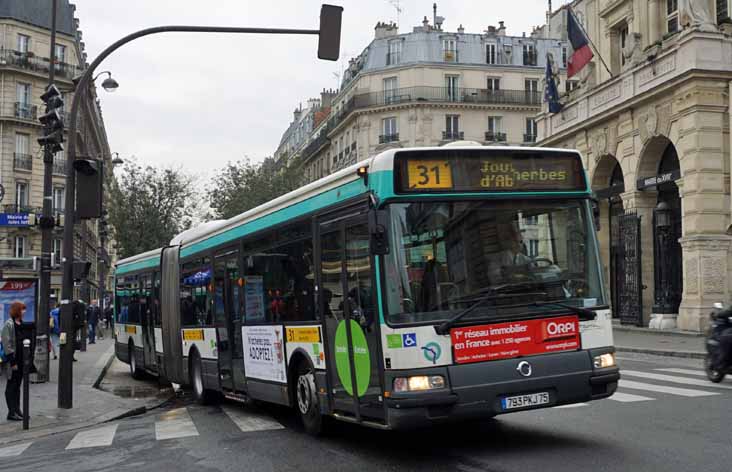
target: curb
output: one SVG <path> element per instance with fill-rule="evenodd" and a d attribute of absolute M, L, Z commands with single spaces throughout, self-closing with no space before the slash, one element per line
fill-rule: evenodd
<path fill-rule="evenodd" d="M 98 389 L 112 363 L 113 363 L 116 357 L 115 351 L 113 350 L 105 364 L 94 383 L 93 382 L 92 388 Z"/>
<path fill-rule="evenodd" d="M 627 325 L 612 324 L 613 331 L 630 332 L 652 335 L 670 336 L 674 336 L 694 338 L 700 338 L 705 337 L 705 334 L 691 331 L 673 330 L 659 330 Z"/>
<path fill-rule="evenodd" d="M 637 348 L 629 347 L 615 346 L 616 353 L 617 352 L 638 353 L 669 357 L 685 358 L 690 359 L 703 359 L 707 356 L 705 352 L 693 351 L 681 351 L 658 349 Z"/>

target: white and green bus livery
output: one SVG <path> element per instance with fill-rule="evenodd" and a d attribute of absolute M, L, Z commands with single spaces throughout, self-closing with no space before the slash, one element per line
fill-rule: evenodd
<path fill-rule="evenodd" d="M 117 354 L 131 365 L 132 374 L 144 370 L 191 387 L 194 397 L 201 402 L 221 397 L 267 401 L 295 407 L 309 432 L 320 432 L 324 415 L 386 430 L 608 398 L 616 390 L 619 374 L 615 361 L 610 316 L 600 265 L 590 189 L 577 151 L 521 147 L 462 146 L 389 150 L 226 221 L 211 222 L 177 236 L 168 247 L 118 262 L 117 269 Z M 132 312 L 140 322 L 130 325 Z"/>

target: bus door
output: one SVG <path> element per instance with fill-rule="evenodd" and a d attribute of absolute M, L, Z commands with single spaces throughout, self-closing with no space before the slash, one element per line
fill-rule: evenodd
<path fill-rule="evenodd" d="M 146 368 L 155 368 L 157 363 L 155 353 L 154 316 L 153 310 L 156 308 L 153 305 L 153 274 L 145 274 L 140 277 L 140 321 L 142 329 L 142 334 L 143 366 Z"/>
<path fill-rule="evenodd" d="M 217 347 L 219 363 L 219 373 L 222 388 L 230 390 L 242 390 L 244 380 L 242 368 L 237 369 L 243 362 L 241 343 L 241 294 L 238 251 L 233 250 L 216 257 L 214 268 L 214 287 L 215 317 L 217 333 Z"/>
<path fill-rule="evenodd" d="M 370 232 L 366 215 L 362 214 L 329 221 L 323 221 L 320 226 L 320 264 L 319 271 L 320 279 L 319 296 L 323 322 L 327 338 L 328 356 L 327 368 L 330 384 L 329 392 L 334 410 L 352 415 L 361 420 L 383 420 L 385 415 L 381 396 L 383 391 L 379 366 L 379 323 L 374 294 L 375 286 L 372 259 L 369 249 Z"/>

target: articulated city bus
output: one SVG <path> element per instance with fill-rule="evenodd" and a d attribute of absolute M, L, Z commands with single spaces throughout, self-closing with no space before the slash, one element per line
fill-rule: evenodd
<path fill-rule="evenodd" d="M 130 364 L 133 375 L 142 369 L 191 387 L 195 398 L 202 402 L 222 396 L 233 399 L 256 399 L 295 407 L 308 431 L 318 433 L 325 415 L 386 430 L 601 399 L 614 394 L 619 377 L 593 219 L 592 197 L 578 152 L 550 148 L 457 146 L 389 150 L 226 221 L 211 222 L 177 236 L 168 247 L 121 261 L 117 267 L 117 355 Z"/>

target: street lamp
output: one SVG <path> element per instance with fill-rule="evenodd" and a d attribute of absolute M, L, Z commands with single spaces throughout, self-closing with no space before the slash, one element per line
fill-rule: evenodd
<path fill-rule="evenodd" d="M 110 71 L 103 71 L 96 75 L 92 80 L 94 82 L 100 76 L 107 73 L 108 77 L 102 82 L 102 87 L 106 92 L 112 93 L 116 91 L 119 86 L 119 84 L 112 76 Z"/>
<path fill-rule="evenodd" d="M 124 160 L 119 157 L 119 153 L 117 152 L 113 152 L 112 155 L 117 156 L 110 162 L 114 165 L 120 165 L 124 163 Z"/>

